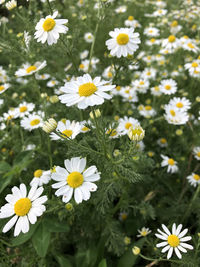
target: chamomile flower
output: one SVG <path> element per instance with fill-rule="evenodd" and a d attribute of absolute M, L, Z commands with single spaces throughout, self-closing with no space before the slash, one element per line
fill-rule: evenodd
<path fill-rule="evenodd" d="M 48 45 L 51 45 L 57 43 L 59 36 L 60 33 L 65 33 L 68 31 L 68 27 L 67 27 L 62 24 L 65 24 L 69 21 L 66 19 L 54 19 L 57 17 L 58 13 L 58 11 L 55 11 L 52 16 L 50 15 L 49 15 L 44 18 L 40 19 L 35 28 L 36 29 L 35 36 L 34 38 L 38 40 L 36 41 L 39 42 L 45 43 L 47 40 Z"/>
<path fill-rule="evenodd" d="M 190 174 L 192 175 L 187 176 L 187 179 L 190 184 L 195 187 L 200 184 L 200 175 L 199 175 L 195 173 Z"/>
<path fill-rule="evenodd" d="M 27 189 L 24 184 L 20 184 L 19 188 L 15 186 L 12 189 L 12 194 L 8 194 L 5 199 L 8 203 L 1 207 L 0 212 L 0 219 L 7 218 L 13 216 L 6 224 L 2 230 L 4 233 L 8 231 L 15 225 L 14 236 L 19 236 L 20 232 L 27 233 L 29 230 L 29 221 L 31 224 L 35 224 L 37 220 L 37 217 L 41 216 L 46 209 L 43 204 L 47 201 L 47 196 L 41 196 L 43 191 L 43 187 L 39 187 L 35 186 L 32 186 L 27 196 Z"/>
<path fill-rule="evenodd" d="M 174 35 L 179 32 L 182 28 L 182 26 L 177 24 L 179 23 L 175 20 L 170 24 L 170 32 Z"/>
<path fill-rule="evenodd" d="M 58 85 L 59 82 L 54 78 L 52 79 L 51 80 L 47 82 L 47 87 L 56 87 L 54 86 Z"/>
<path fill-rule="evenodd" d="M 144 34 L 151 37 L 156 37 L 160 35 L 159 31 L 160 30 L 154 27 L 149 27 L 144 29 Z"/>
<path fill-rule="evenodd" d="M 90 32 L 86 33 L 85 32 L 84 37 L 85 41 L 89 43 L 92 43 L 94 39 L 94 35 L 93 37 L 92 33 L 88 33 Z"/>
<path fill-rule="evenodd" d="M 146 79 L 138 79 L 136 80 L 132 83 L 135 89 L 140 93 L 144 94 L 148 91 L 149 85 L 149 81 Z"/>
<path fill-rule="evenodd" d="M 154 11 L 152 15 L 152 16 L 156 17 L 160 17 L 165 15 L 167 12 L 167 10 L 165 9 L 159 9 L 155 11 Z"/>
<path fill-rule="evenodd" d="M 168 95 L 170 95 L 176 93 L 177 89 L 177 85 L 176 81 L 175 81 L 172 79 L 165 79 L 167 80 L 162 80 L 160 86 L 160 91 L 165 94 Z"/>
<path fill-rule="evenodd" d="M 144 227 L 143 226 L 141 230 L 138 230 L 139 234 L 139 235 L 136 236 L 138 237 L 144 237 L 151 233 L 151 229 L 150 231 L 149 228 Z"/>
<path fill-rule="evenodd" d="M 187 63 L 184 65 L 185 69 L 189 71 L 190 76 L 195 77 L 200 77 L 200 61 L 199 59 L 197 60 L 192 61 L 194 62 L 188 63 Z"/>
<path fill-rule="evenodd" d="M 182 224 L 181 224 L 176 227 L 176 226 L 175 222 L 172 226 L 172 232 L 170 232 L 168 228 L 163 224 L 162 225 L 163 231 L 162 231 L 159 229 L 157 229 L 158 233 L 155 234 L 157 238 L 164 240 L 162 242 L 157 244 L 156 246 L 159 248 L 159 247 L 163 247 L 162 251 L 160 252 L 164 253 L 168 251 L 167 255 L 167 259 L 170 259 L 172 256 L 173 252 L 175 252 L 178 258 L 181 259 L 182 257 L 180 251 L 184 253 L 188 252 L 187 251 L 186 249 L 188 249 L 192 250 L 193 248 L 194 247 L 188 244 L 184 242 L 186 242 L 192 239 L 191 236 L 185 236 L 188 231 L 188 229 L 184 229 L 182 232 Z"/>
<path fill-rule="evenodd" d="M 178 171 L 178 169 L 177 162 L 172 158 L 168 158 L 170 157 L 161 154 L 161 156 L 163 160 L 161 163 L 162 168 L 163 167 L 167 166 L 167 172 L 170 173 L 174 173 Z"/>
<path fill-rule="evenodd" d="M 164 115 L 165 119 L 169 122 L 168 123 L 176 125 L 180 125 L 184 124 L 189 120 L 189 116 L 185 111 L 181 111 L 180 109 L 169 104 L 167 105 L 165 105 L 165 111 L 166 113 Z"/>
<path fill-rule="evenodd" d="M 124 26 L 136 28 L 137 27 L 141 27 L 140 23 L 136 20 L 135 20 L 133 16 L 129 16 L 127 20 L 125 20 L 124 24 L 126 25 Z"/>
<path fill-rule="evenodd" d="M 93 165 L 86 169 L 86 159 L 84 158 L 76 157 L 69 160 L 67 158 L 64 162 L 65 168 L 57 166 L 52 174 L 52 179 L 56 181 L 56 183 L 52 185 L 52 188 L 57 189 L 55 193 L 57 197 L 63 195 L 62 199 L 65 203 L 69 202 L 72 197 L 73 192 L 76 203 L 80 203 L 84 200 L 89 200 L 90 196 L 90 192 L 93 192 L 97 190 L 97 186 L 94 182 L 100 180 L 100 174 L 97 170 L 96 166 Z"/>
<path fill-rule="evenodd" d="M 35 129 L 39 128 L 43 126 L 43 121 L 41 117 L 42 116 L 40 116 L 36 114 L 29 114 L 28 117 L 24 117 L 21 121 L 21 127 L 22 127 L 27 130 L 30 131 L 34 130 Z"/>
<path fill-rule="evenodd" d="M 67 105 L 65 106 L 70 106 L 77 105 L 79 109 L 85 109 L 89 106 L 91 106 L 100 105 L 104 103 L 104 99 L 111 99 L 111 96 L 106 92 L 110 91 L 115 88 L 115 85 L 106 85 L 107 81 L 102 80 L 102 82 L 100 77 L 97 77 L 93 80 L 89 74 L 86 74 L 81 77 L 79 77 L 74 81 L 66 82 L 64 86 L 60 88 L 62 89 L 61 90 L 64 94 L 60 96 L 59 95 L 60 102 Z"/>
<path fill-rule="evenodd" d="M 110 31 L 109 34 L 112 38 L 106 41 L 106 45 L 112 56 L 116 56 L 119 58 L 123 56 L 123 57 L 127 57 L 129 55 L 133 55 L 133 54 L 138 48 L 139 46 L 137 45 L 141 42 L 139 38 L 139 33 L 134 33 L 134 28 L 115 28 L 114 31 Z"/>
<path fill-rule="evenodd" d="M 159 138 L 157 142 L 160 147 L 167 147 L 168 145 L 167 140 L 164 138 L 160 138 L 160 140 Z"/>
<path fill-rule="evenodd" d="M 151 94 L 156 96 L 160 96 L 162 93 L 160 90 L 160 86 L 155 86 L 150 88 L 151 92 Z"/>
<path fill-rule="evenodd" d="M 194 147 L 193 151 L 194 157 L 198 160 L 200 160 L 200 146 L 196 147 Z"/>
<path fill-rule="evenodd" d="M 155 109 L 151 108 L 153 107 L 149 105 L 145 105 L 143 109 L 139 110 L 140 115 L 144 116 L 145 118 L 149 118 L 155 116 L 156 114 L 156 113 Z"/>
<path fill-rule="evenodd" d="M 173 106 L 181 111 L 183 111 L 183 112 L 188 110 L 188 108 L 189 110 L 191 106 L 191 102 L 187 99 L 185 97 L 181 98 L 179 97 L 175 97 L 171 99 L 169 103 L 169 105 Z"/>
<path fill-rule="evenodd" d="M 16 117 L 20 117 L 21 118 L 27 115 L 35 108 L 35 104 L 31 103 L 23 102 L 19 105 L 19 107 L 15 109 L 16 115 Z"/>
<path fill-rule="evenodd" d="M 200 49 L 198 48 L 194 42 L 188 42 L 184 44 L 183 44 L 182 48 L 187 51 L 190 51 L 195 53 L 199 52 Z"/>
<path fill-rule="evenodd" d="M 117 132 L 118 131 L 120 135 L 124 135 L 128 134 L 129 128 L 132 126 L 139 125 L 139 124 L 138 120 L 131 117 L 129 117 L 125 116 L 124 118 L 120 118 L 119 120 L 119 124 L 117 128 Z"/>
<path fill-rule="evenodd" d="M 135 126 L 131 126 L 128 131 L 128 136 L 131 141 L 140 141 L 144 138 L 145 134 L 145 132 L 141 126 L 139 125 L 133 125 Z"/>
<path fill-rule="evenodd" d="M 37 62 L 33 64 L 35 65 L 32 65 L 28 63 L 23 64 L 22 68 L 21 68 L 15 72 L 15 75 L 18 77 L 28 76 L 31 75 L 36 72 L 42 69 L 47 65 L 46 62 L 47 61 L 42 61 L 44 62 Z"/>
<path fill-rule="evenodd" d="M 10 84 L 6 83 L 5 84 L 1 84 L 0 87 L 0 94 L 4 93 L 10 86 Z"/>
<path fill-rule="evenodd" d="M 162 47 L 168 50 L 170 54 L 171 53 L 175 51 L 174 50 L 178 48 L 180 44 L 180 42 L 178 38 L 173 35 L 171 35 L 166 39 L 164 39 L 162 43 Z"/>
<path fill-rule="evenodd" d="M 17 6 L 17 1 L 15 0 L 10 0 L 12 1 L 8 1 L 5 5 L 8 10 L 11 10 Z"/>
<path fill-rule="evenodd" d="M 75 121 L 70 122 L 70 120 L 65 120 L 67 121 L 59 121 L 57 125 L 56 131 L 59 132 L 62 136 L 62 137 L 68 139 L 66 138 L 74 139 L 80 132 L 81 134 L 81 128 L 82 128 L 79 122 L 75 122 Z M 50 136 L 52 140 L 57 140 L 62 139 L 60 136 L 55 133 L 51 133 Z"/>
<path fill-rule="evenodd" d="M 41 75 L 36 73 L 35 78 L 38 80 L 46 80 L 51 77 L 50 76 L 49 74 L 41 74 Z"/>
<path fill-rule="evenodd" d="M 49 180 L 50 182 L 51 176 L 51 172 L 50 170 L 46 171 L 39 169 L 38 169 L 34 171 L 34 176 L 31 182 L 30 181 L 30 186 L 34 186 L 34 185 L 38 186 L 42 186 L 44 184 L 48 184 Z"/>

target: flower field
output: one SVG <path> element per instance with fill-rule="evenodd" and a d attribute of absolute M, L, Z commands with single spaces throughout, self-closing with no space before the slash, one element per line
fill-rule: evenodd
<path fill-rule="evenodd" d="M 171 266 L 196 267 L 200 266 L 200 93 L 200 0 L 42 0 L 0 1 L 0 267 L 12 266 L 33 267 L 132 267 Z"/>

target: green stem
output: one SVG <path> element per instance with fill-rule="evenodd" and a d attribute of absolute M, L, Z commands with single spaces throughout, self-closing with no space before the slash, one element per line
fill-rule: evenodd
<path fill-rule="evenodd" d="M 98 0 L 98 15 L 97 13 L 98 20 L 95 28 L 94 37 L 91 47 L 90 51 L 89 60 L 88 73 L 90 72 L 91 66 L 91 62 L 93 54 L 95 42 L 96 41 L 96 37 L 100 22 L 100 1 Z"/>
<path fill-rule="evenodd" d="M 183 217 L 182 221 L 184 222 L 185 218 L 186 220 L 187 218 L 190 214 L 192 210 L 192 206 L 198 195 L 200 191 L 200 186 L 199 184 L 194 195 L 190 203 L 190 204 L 187 209 Z"/>
<path fill-rule="evenodd" d="M 159 258 L 160 259 L 156 259 L 150 258 L 145 256 L 140 253 L 139 256 L 146 260 L 154 262 L 157 261 L 158 262 L 163 261 L 174 262 L 172 263 L 183 264 L 179 261 L 174 260 Z"/>
<path fill-rule="evenodd" d="M 53 11 L 50 4 L 49 0 L 47 0 L 48 5 L 50 10 L 51 16 L 53 13 Z"/>
<path fill-rule="evenodd" d="M 49 135 L 47 138 L 47 143 L 48 141 L 47 146 L 48 144 L 48 150 L 49 160 L 50 170 L 52 167 L 52 158 L 51 149 L 51 145 Z"/>

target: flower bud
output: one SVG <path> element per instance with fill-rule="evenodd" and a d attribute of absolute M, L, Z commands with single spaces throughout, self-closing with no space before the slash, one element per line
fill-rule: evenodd
<path fill-rule="evenodd" d="M 136 246 L 135 245 L 132 249 L 133 254 L 136 255 L 140 254 L 140 248 Z"/>
<path fill-rule="evenodd" d="M 128 137 L 131 139 L 129 140 L 136 141 L 140 141 L 144 138 L 145 132 L 141 126 L 139 125 L 134 125 L 136 126 L 131 126 L 128 131 Z"/>
<path fill-rule="evenodd" d="M 101 116 L 101 113 L 99 109 L 95 109 L 97 110 L 94 110 L 95 116 L 97 118 Z M 89 113 L 91 119 L 94 119 L 94 115 L 92 111 Z"/>
<path fill-rule="evenodd" d="M 42 127 L 42 128 L 46 133 L 50 133 L 55 130 L 57 126 L 57 122 L 52 118 L 48 119 L 48 121 L 45 121 Z"/>

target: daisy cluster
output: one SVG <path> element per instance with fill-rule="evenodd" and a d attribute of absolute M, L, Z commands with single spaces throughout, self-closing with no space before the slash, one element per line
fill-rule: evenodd
<path fill-rule="evenodd" d="M 199 17 L 200 9 L 195 0 L 183 0 L 180 4 L 159 0 L 129 1 L 115 0 L 89 1 L 83 0 L 57 1 L 51 0 L 29 1 L 21 7 L 16 0 L 0 1 L 0 6 L 8 12 L 8 19 L 0 18 L 0 29 L 3 39 L 0 49 L 2 60 L 0 68 L 0 150 L 1 197 L 0 219 L 11 218 L 1 225 L 4 234 L 14 227 L 14 237 L 20 235 L 16 243 L 21 245 L 21 235 L 27 233 L 24 243 L 31 240 L 29 247 L 33 245 L 41 261 L 47 257 L 46 265 L 62 264 L 79 265 L 84 254 L 82 266 L 127 266 L 127 257 L 134 267 L 132 252 L 137 258 L 139 265 L 146 266 L 146 260 L 151 261 L 150 265 L 170 260 L 174 256 L 180 260 L 180 265 L 185 265 L 182 255 L 195 248 L 188 241 L 194 243 L 196 252 L 194 256 L 189 252 L 188 261 L 198 267 L 199 239 L 198 228 L 195 222 L 199 220 L 200 164 L 200 105 L 199 83 L 200 77 L 200 60 Z M 26 253 L 21 252 L 22 258 L 15 256 L 13 263 L 8 258 L 8 264 L 18 264 Z M 190 227 L 195 236 L 186 235 Z M 67 230 L 64 226 L 70 227 L 71 236 L 67 235 Z M 32 258 L 29 265 L 34 265 L 37 259 Z M 61 241 L 57 248 L 53 241 Z M 101 247 L 103 243 L 105 253 L 104 257 Z M 15 242 L 10 239 L 11 247 Z M 66 231 L 66 236 L 59 234 Z M 160 253 L 167 253 L 162 258 Z M 12 238 L 8 232 L 7 237 Z"/>

